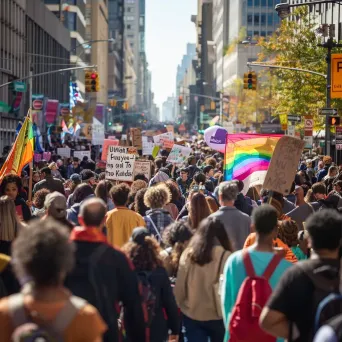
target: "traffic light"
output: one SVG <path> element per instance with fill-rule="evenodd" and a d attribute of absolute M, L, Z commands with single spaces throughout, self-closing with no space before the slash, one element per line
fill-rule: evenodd
<path fill-rule="evenodd" d="M 99 82 L 100 82 L 98 73 L 95 71 L 91 71 L 87 70 L 86 72 L 85 70 L 85 89 L 86 93 L 97 92 L 100 90 L 100 86 Z"/>
<path fill-rule="evenodd" d="M 127 111 L 129 108 L 128 102 L 124 102 L 123 105 L 123 109 Z"/>
<path fill-rule="evenodd" d="M 183 97 L 181 96 L 179 96 L 179 105 L 180 107 L 183 103 Z"/>
<path fill-rule="evenodd" d="M 340 124 L 340 117 L 338 116 L 333 116 L 329 117 L 329 125 L 332 126 L 339 126 Z"/>
<path fill-rule="evenodd" d="M 210 105 L 210 109 L 212 110 L 216 110 L 216 102 L 215 101 L 211 101 Z"/>
<path fill-rule="evenodd" d="M 252 71 L 251 71 L 247 73 L 244 73 L 244 89 L 252 90 L 256 90 L 257 86 L 257 77 L 256 72 Z"/>
<path fill-rule="evenodd" d="M 112 122 L 108 122 L 108 126 L 112 126 Z"/>
<path fill-rule="evenodd" d="M 109 100 L 109 105 L 113 107 L 116 107 L 117 105 L 117 101 L 113 99 Z"/>
<path fill-rule="evenodd" d="M 88 70 L 86 70 L 85 73 L 85 92 L 88 93 L 92 92 L 91 88 L 91 84 L 92 80 L 91 78 L 92 72 Z"/>

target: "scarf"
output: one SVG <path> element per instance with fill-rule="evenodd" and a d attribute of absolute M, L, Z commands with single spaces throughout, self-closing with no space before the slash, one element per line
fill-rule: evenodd
<path fill-rule="evenodd" d="M 96 228 L 88 227 L 90 228 L 79 227 L 75 227 L 71 232 L 70 236 L 70 240 L 73 241 L 82 241 L 98 243 L 108 243 L 107 240 L 106 236 Z"/>

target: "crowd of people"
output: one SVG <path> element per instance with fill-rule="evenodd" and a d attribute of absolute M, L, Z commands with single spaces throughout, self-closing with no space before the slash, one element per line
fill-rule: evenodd
<path fill-rule="evenodd" d="M 342 333 L 342 302 L 340 298 L 340 270 L 342 219 L 342 168 L 334 165 L 330 156 L 301 161 L 288 197 L 257 185 L 244 190 L 244 182 L 236 180 L 225 181 L 223 174 L 223 155 L 208 150 L 199 152 L 197 146 L 185 165 L 177 167 L 167 163 L 167 152 L 163 150 L 153 162 L 151 180 L 140 173 L 129 183 L 106 180 L 105 165 L 95 163 L 87 158 L 66 160 L 55 154 L 50 163 L 42 161 L 35 165 L 31 185 L 25 171 L 19 176 L 13 174 L 5 175 L 0 186 L 0 304 L 0 341 L 39 341 L 31 338 L 43 337 L 45 341 L 104 342 L 167 342 L 280 341 L 286 339 L 293 342 L 332 341 Z M 32 202 L 28 200 L 31 190 L 33 194 Z M 325 299 L 326 307 L 319 312 Z"/>

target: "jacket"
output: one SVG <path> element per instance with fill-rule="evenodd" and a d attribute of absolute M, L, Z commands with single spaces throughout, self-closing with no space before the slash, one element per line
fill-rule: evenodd
<path fill-rule="evenodd" d="M 33 193 L 35 193 L 40 190 L 43 189 L 48 189 L 51 193 L 55 191 L 59 192 L 64 195 L 65 195 L 64 187 L 62 181 L 58 179 L 51 177 L 53 176 L 47 175 L 46 178 L 35 184 L 34 188 L 33 189 Z"/>
<path fill-rule="evenodd" d="M 76 250 L 75 254 L 76 264 L 73 270 L 67 277 L 65 281 L 65 286 L 70 289 L 73 294 L 85 299 L 97 308 L 102 317 L 108 326 L 108 330 L 104 336 L 103 342 L 117 342 L 122 341 L 117 324 L 120 314 L 119 303 L 122 302 L 124 309 L 124 313 L 125 329 L 130 342 L 142 342 L 146 341 L 145 323 L 142 303 L 138 284 L 138 280 L 131 263 L 122 252 L 108 245 L 104 252 L 99 255 L 97 259 L 93 261 L 96 267 L 90 268 L 90 264 L 92 255 L 98 247 L 104 244 L 100 242 L 78 241 L 73 240 L 76 246 Z"/>
<path fill-rule="evenodd" d="M 31 213 L 30 209 L 23 198 L 18 196 L 17 196 L 14 202 L 16 207 L 16 212 L 20 219 L 27 222 L 28 221 L 31 219 Z"/>
<path fill-rule="evenodd" d="M 67 218 L 68 220 L 76 225 L 79 225 L 78 219 L 78 215 L 80 210 L 81 203 L 76 203 L 69 209 L 67 209 Z"/>
<path fill-rule="evenodd" d="M 16 278 L 12 269 L 11 262 L 10 264 L 11 259 L 9 256 L 0 253 L 0 298 L 16 293 L 20 291 L 20 286 Z"/>
<path fill-rule="evenodd" d="M 223 273 L 225 263 L 230 253 L 229 251 L 225 251 L 223 247 L 219 245 L 213 247 L 212 254 L 212 261 L 202 266 L 196 264 L 191 261 L 189 255 L 190 249 L 188 248 L 184 251 L 180 259 L 180 260 L 174 292 L 178 306 L 184 314 L 194 320 L 202 321 L 219 320 L 223 318 L 218 314 L 215 302 L 214 284 L 218 282 L 221 274 Z"/>
<path fill-rule="evenodd" d="M 179 335 L 180 319 L 177 306 L 168 275 L 166 271 L 163 267 L 158 267 L 154 270 L 147 273 L 149 278 L 149 283 L 152 289 L 152 293 L 156 296 L 155 301 L 155 305 L 154 316 L 150 328 L 150 342 L 157 342 L 166 341 L 168 336 L 168 331 L 171 330 L 171 335 Z"/>
<path fill-rule="evenodd" d="M 153 235 L 160 241 L 161 240 L 160 236 L 162 236 L 164 229 L 169 225 L 174 222 L 168 210 L 162 209 L 151 209 L 146 212 L 146 216 L 144 218 L 145 224 L 146 222 L 146 227 L 150 232 Z M 153 221 L 154 225 L 151 223 L 151 219 Z M 157 228 L 157 232 L 155 228 L 155 226 Z"/>

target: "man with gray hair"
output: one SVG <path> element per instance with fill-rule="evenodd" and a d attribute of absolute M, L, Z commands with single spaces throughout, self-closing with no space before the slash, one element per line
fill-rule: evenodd
<path fill-rule="evenodd" d="M 223 224 L 225 228 L 227 234 L 232 244 L 234 251 L 242 249 L 245 241 L 251 231 L 251 220 L 249 216 L 245 214 L 240 211 L 234 206 L 234 202 L 236 201 L 239 191 L 236 181 L 228 181 L 220 184 L 218 192 L 219 202 L 221 207 L 218 211 L 211 215 L 217 217 Z"/>
<path fill-rule="evenodd" d="M 66 279 L 65 285 L 74 294 L 85 299 L 96 307 L 107 325 L 108 329 L 103 338 L 103 342 L 116 342 L 121 341 L 121 333 L 118 328 L 119 313 L 116 305 L 121 302 L 124 308 L 124 316 L 126 333 L 130 341 L 146 342 L 145 322 L 142 301 L 139 290 L 137 277 L 130 263 L 124 253 L 108 244 L 106 237 L 102 232 L 106 223 L 107 205 L 103 200 L 93 197 L 82 202 L 79 213 L 78 220 L 81 226 L 73 228 L 70 238 L 76 246 L 75 256 L 76 260 L 75 267 Z"/>

